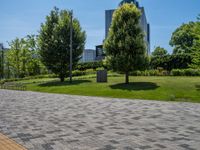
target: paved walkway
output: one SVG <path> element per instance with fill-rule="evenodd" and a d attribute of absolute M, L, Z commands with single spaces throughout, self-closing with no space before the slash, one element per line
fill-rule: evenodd
<path fill-rule="evenodd" d="M 111 99 L 91 97 L 72 96 L 64 95 L 38 93 L 0 90 L 0 132 L 16 141 L 30 150 L 116 150 L 146 150 L 200 150 L 200 104 L 182 103 L 174 103 L 151 101 L 116 99 Z"/>

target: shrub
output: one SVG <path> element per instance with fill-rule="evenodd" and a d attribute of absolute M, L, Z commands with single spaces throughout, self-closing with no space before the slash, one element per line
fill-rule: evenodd
<path fill-rule="evenodd" d="M 170 74 L 170 72 L 165 70 L 163 70 L 161 74 L 164 76 L 169 76 Z"/>
<path fill-rule="evenodd" d="M 81 71 L 85 70 L 90 69 L 95 69 L 100 67 L 104 67 L 103 62 L 102 61 L 98 61 L 96 62 L 91 62 L 83 63 L 79 63 L 76 68 L 78 70 L 83 70 Z"/>
<path fill-rule="evenodd" d="M 170 64 L 168 64 L 172 67 L 169 69 L 185 69 L 189 68 L 190 63 L 191 65 L 192 59 L 192 58 L 190 54 L 173 54 L 172 56 L 171 54 Z"/>
<path fill-rule="evenodd" d="M 86 72 L 84 71 L 75 70 L 72 72 L 72 76 L 81 76 L 86 75 Z"/>
<path fill-rule="evenodd" d="M 200 70 L 196 69 L 174 69 L 171 71 L 171 75 L 174 76 L 200 76 Z"/>
<path fill-rule="evenodd" d="M 20 81 L 27 80 L 35 79 L 50 78 L 54 78 L 58 77 L 54 74 L 48 74 L 44 75 L 40 75 L 34 76 L 30 76 L 22 78 L 16 78 L 4 79 L 0 81 L 0 84 L 5 84 L 3 83 L 8 82 Z"/>
<path fill-rule="evenodd" d="M 149 75 L 152 76 L 159 76 L 159 70 L 149 70 Z"/>
<path fill-rule="evenodd" d="M 100 68 L 96 68 L 96 71 L 105 70 L 104 67 L 98 67 Z"/>
<path fill-rule="evenodd" d="M 92 74 L 96 74 L 96 71 L 93 69 L 89 69 L 85 70 L 85 72 L 87 75 Z"/>
<path fill-rule="evenodd" d="M 152 55 L 150 64 L 151 68 L 156 69 L 160 67 L 161 67 L 166 70 L 179 69 L 185 69 L 189 68 L 190 63 L 191 65 L 192 58 L 190 54 L 173 54 L 173 55 L 157 56 L 153 56 Z"/>
<path fill-rule="evenodd" d="M 143 76 L 144 75 L 143 71 L 141 71 L 137 70 L 139 71 L 134 71 L 130 72 L 130 75 L 133 76 Z"/>
<path fill-rule="evenodd" d="M 130 75 L 135 76 L 165 76 L 169 75 L 169 72 L 165 70 L 146 70 L 144 71 L 134 71 L 130 73 Z"/>
<path fill-rule="evenodd" d="M 153 56 L 151 57 L 150 66 L 152 69 L 156 69 L 161 68 L 168 70 L 170 70 L 170 60 L 171 56 L 170 55 L 167 55 L 163 56 Z"/>
<path fill-rule="evenodd" d="M 174 76 L 184 76 L 184 71 L 180 69 L 174 69 L 171 71 L 171 75 Z"/>
<path fill-rule="evenodd" d="M 200 74 L 200 70 L 194 69 L 185 69 L 184 71 L 186 76 L 199 76 Z"/>

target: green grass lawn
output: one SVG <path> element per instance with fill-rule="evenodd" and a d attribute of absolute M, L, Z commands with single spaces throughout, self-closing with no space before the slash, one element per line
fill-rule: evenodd
<path fill-rule="evenodd" d="M 130 79 L 131 84 L 127 85 L 123 84 L 124 80 L 124 76 L 120 76 L 116 77 L 108 77 L 108 83 L 96 83 L 96 78 L 80 77 L 75 79 L 71 85 L 68 81 L 61 83 L 56 79 L 39 79 L 19 81 L 27 85 L 27 90 L 34 91 L 53 93 L 57 93 L 77 95 L 94 96 L 110 97 L 119 98 L 140 99 L 155 100 L 176 101 L 193 102 L 200 102 L 200 77 L 135 77 L 131 76 Z"/>

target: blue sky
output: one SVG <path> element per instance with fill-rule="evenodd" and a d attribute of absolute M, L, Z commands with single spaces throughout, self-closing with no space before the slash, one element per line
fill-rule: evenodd
<path fill-rule="evenodd" d="M 117 7 L 120 0 L 0 0 L 0 43 L 4 43 L 5 46 L 8 46 L 7 41 L 10 41 L 17 37 L 23 38 L 28 34 L 38 34 L 40 27 L 41 23 L 45 21 L 45 16 L 49 14 L 50 10 L 55 6 L 61 9 L 73 9 L 75 17 L 79 19 L 82 27 L 87 33 L 87 39 L 86 48 L 90 48 L 94 49 L 96 45 L 101 44 L 104 38 L 105 32 L 105 9 L 113 9 Z M 138 0 L 141 6 L 145 7 L 147 18 L 151 26 L 151 52 L 155 46 L 160 46 L 166 48 L 170 53 L 172 49 L 169 45 L 169 41 L 172 33 L 175 29 L 183 23 L 186 23 L 190 21 L 195 21 L 198 14 L 200 14 L 200 0 Z"/>

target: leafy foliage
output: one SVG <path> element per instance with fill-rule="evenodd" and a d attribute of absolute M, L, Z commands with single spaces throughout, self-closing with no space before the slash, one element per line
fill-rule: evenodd
<path fill-rule="evenodd" d="M 153 69 L 156 69 L 161 67 L 162 68 L 169 71 L 173 69 L 184 69 L 189 68 L 190 63 L 191 65 L 192 59 L 192 58 L 190 54 L 174 54 L 172 55 L 166 55 L 161 57 L 159 56 L 155 56 L 151 58 L 151 60 L 150 64 Z"/>
<path fill-rule="evenodd" d="M 134 4 L 124 4 L 115 11 L 113 17 L 112 23 L 109 32 L 108 36 L 104 43 L 104 48 L 109 59 L 111 65 L 114 70 L 126 73 L 126 83 L 128 83 L 128 76 L 129 72 L 133 70 L 138 68 L 144 64 L 145 56 L 145 51 L 146 49 L 144 39 L 144 35 L 139 25 L 139 21 L 141 14 L 141 13 Z"/>
<path fill-rule="evenodd" d="M 192 68 L 196 68 L 200 69 L 200 18 L 198 18 L 198 22 L 197 22 L 195 27 L 194 30 L 196 34 L 196 39 L 192 48 L 193 48 L 193 52 L 192 55 L 193 57 L 191 66 Z"/>
<path fill-rule="evenodd" d="M 96 61 L 98 62 L 93 62 L 79 63 L 78 64 L 75 68 L 82 71 L 88 69 L 96 69 L 101 67 L 105 67 L 102 61 Z"/>
<path fill-rule="evenodd" d="M 194 33 L 194 29 L 196 25 L 196 23 L 194 22 L 189 22 L 188 24 L 184 24 L 175 30 L 172 35 L 170 42 L 170 45 L 174 47 L 174 51 L 173 52 L 174 54 L 181 53 L 191 53 L 192 51 L 192 47 L 196 38 L 196 34 Z"/>
<path fill-rule="evenodd" d="M 152 56 L 160 56 L 160 57 L 164 56 L 168 54 L 167 50 L 159 46 L 155 48 L 154 52 L 152 52 Z"/>
<path fill-rule="evenodd" d="M 0 50 L 0 78 L 3 78 L 4 76 L 4 51 L 2 50 Z"/>
<path fill-rule="evenodd" d="M 46 21 L 45 23 L 41 25 L 41 28 L 39 38 L 40 53 L 42 61 L 48 69 L 52 71 L 53 73 L 58 74 L 61 81 L 63 81 L 67 74 L 67 71 L 69 67 L 70 53 L 70 12 L 65 10 L 63 10 L 59 11 L 57 7 L 46 17 Z M 73 65 L 75 66 L 79 60 L 84 48 L 86 38 L 85 33 L 82 29 L 78 20 L 74 18 L 73 21 L 73 46 L 72 44 L 73 52 Z"/>
<path fill-rule="evenodd" d="M 5 70 L 7 73 L 7 77 L 12 77 L 21 78 L 27 76 L 33 75 L 37 75 L 41 73 L 45 68 L 42 64 L 39 57 L 38 52 L 38 48 L 36 42 L 36 38 L 34 35 L 30 35 L 26 37 L 21 39 L 17 38 L 9 43 L 10 47 L 10 48 L 5 54 Z"/>
<path fill-rule="evenodd" d="M 196 69 L 174 69 L 171 71 L 171 75 L 176 76 L 200 76 L 200 70 Z"/>
<path fill-rule="evenodd" d="M 171 69 L 169 68 L 170 66 L 169 67 L 170 63 L 170 55 L 166 55 L 164 56 L 160 57 L 162 56 L 152 56 L 151 58 L 150 65 L 152 69 L 162 68 L 167 70 Z"/>

